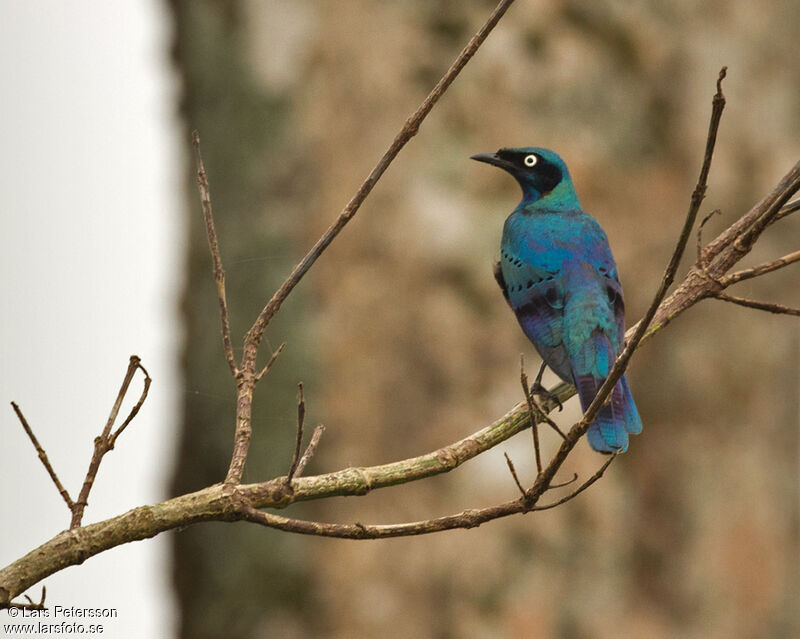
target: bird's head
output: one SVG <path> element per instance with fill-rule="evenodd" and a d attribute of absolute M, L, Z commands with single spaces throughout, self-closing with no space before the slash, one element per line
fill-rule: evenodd
<path fill-rule="evenodd" d="M 549 204 L 566 207 L 579 207 L 577 197 L 566 165 L 559 155 L 548 149 L 533 147 L 502 148 L 495 153 L 482 153 L 471 156 L 472 159 L 499 167 L 511 174 L 521 186 L 523 193 L 523 203 L 531 203 L 546 197 Z"/>

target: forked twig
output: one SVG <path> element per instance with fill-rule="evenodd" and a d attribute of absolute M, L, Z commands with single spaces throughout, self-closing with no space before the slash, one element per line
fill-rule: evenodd
<path fill-rule="evenodd" d="M 33 444 L 42 463 L 71 512 L 70 530 L 80 526 L 84 511 L 88 503 L 88 496 L 93 484 L 103 457 L 107 452 L 113 449 L 117 439 L 138 413 L 147 397 L 152 380 L 138 356 L 132 354 L 121 386 L 103 431 L 94 441 L 94 450 L 78 499 L 73 501 L 68 492 L 59 479 L 46 454 L 28 423 L 21 410 L 15 402 L 10 402 L 25 431 Z M 141 370 L 145 376 L 140 397 L 120 426 L 112 433 L 112 428 L 119 414 L 120 409 L 136 370 Z"/>
<path fill-rule="evenodd" d="M 580 486 L 572 492 L 564 497 L 552 503 L 540 506 L 536 506 L 531 510 L 545 510 L 557 507 L 571 500 L 584 491 L 601 478 L 605 471 L 616 458 L 618 454 L 616 452 L 609 456 L 609 457 L 601 467 L 587 480 Z"/>
<path fill-rule="evenodd" d="M 88 504 L 88 497 L 96 477 L 101 462 L 106 453 L 112 450 L 117 439 L 126 427 L 138 413 L 146 398 L 151 384 L 151 379 L 147 371 L 141 364 L 140 358 L 132 354 L 121 386 L 104 428 L 100 435 L 94 439 L 94 451 L 79 495 L 73 506 L 70 530 L 80 526 L 85 508 Z M 112 428 L 118 416 L 123 401 L 128 391 L 131 382 L 137 370 L 141 370 L 145 375 L 143 389 L 137 402 L 121 425 L 112 434 Z"/>
<path fill-rule="evenodd" d="M 28 595 L 24 595 L 24 596 L 28 603 L 11 602 L 4 604 L 0 601 L 0 609 L 4 608 L 22 610 L 45 610 L 46 590 L 46 586 L 43 585 L 41 597 L 38 603 L 33 601 Z"/>
<path fill-rule="evenodd" d="M 139 357 L 132 356 L 136 358 L 135 367 L 142 371 L 145 376 L 143 382 L 143 388 L 137 403 L 133 406 L 128 415 L 122 423 L 108 438 L 108 450 L 113 449 L 118 438 L 124 430 L 136 416 L 146 400 L 152 381 L 147 370 L 142 366 Z"/>
<path fill-rule="evenodd" d="M 300 452 L 302 444 L 304 428 L 305 414 L 304 390 L 302 382 L 298 384 L 298 393 L 299 391 L 296 443 L 292 461 L 286 480 L 287 485 L 291 485 L 292 479 L 301 476 L 307 464 L 314 455 L 320 439 L 325 429 L 324 425 L 320 424 L 316 426 L 308 445 L 302 456 L 300 456 Z"/>

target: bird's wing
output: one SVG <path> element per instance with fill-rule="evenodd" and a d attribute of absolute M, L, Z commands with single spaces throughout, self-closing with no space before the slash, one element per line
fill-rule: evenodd
<path fill-rule="evenodd" d="M 619 346 L 623 343 L 625 330 L 625 310 L 623 293 L 620 281 L 614 264 L 612 259 L 610 264 L 602 264 L 596 267 L 599 281 L 605 292 L 608 301 L 609 309 L 613 314 L 616 327 L 616 342 Z"/>
<path fill-rule="evenodd" d="M 603 300 L 597 299 L 597 303 L 603 305 L 603 311 L 612 314 L 616 335 L 609 335 L 615 346 L 621 345 L 624 339 L 625 326 L 623 293 L 616 266 L 605 233 L 596 221 L 588 215 L 583 218 L 582 239 L 575 247 L 581 252 L 581 262 L 590 266 L 590 270 L 585 271 L 579 275 L 581 289 L 586 288 L 590 280 L 596 282 L 603 291 Z M 607 306 L 602 302 L 609 301 Z M 571 282 L 570 287 L 574 286 Z"/>
<path fill-rule="evenodd" d="M 500 261 L 499 260 L 493 263 L 493 274 L 495 279 L 497 283 L 500 287 L 504 297 L 506 301 L 510 303 L 508 289 L 504 278 Z"/>
<path fill-rule="evenodd" d="M 535 256 L 523 259 L 515 254 L 508 248 L 503 248 L 501 256 L 500 269 L 508 300 L 518 319 L 523 331 L 533 344 L 548 366 L 563 379 L 571 382 L 571 369 L 562 341 L 564 293 L 563 279 L 559 269 L 550 264 L 536 263 Z"/>

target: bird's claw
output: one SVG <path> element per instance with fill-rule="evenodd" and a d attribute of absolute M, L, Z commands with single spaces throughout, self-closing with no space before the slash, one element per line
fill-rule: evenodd
<path fill-rule="evenodd" d="M 531 395 L 535 395 L 545 399 L 548 402 L 555 404 L 559 411 L 563 411 L 563 405 L 557 394 L 550 391 L 538 381 L 535 381 L 531 386 L 530 391 Z"/>

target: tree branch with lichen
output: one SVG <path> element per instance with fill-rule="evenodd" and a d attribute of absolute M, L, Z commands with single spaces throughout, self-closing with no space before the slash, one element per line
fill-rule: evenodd
<path fill-rule="evenodd" d="M 211 211 L 208 181 L 200 154 L 199 137 L 194 139 L 198 169 L 198 180 L 218 296 L 225 354 L 236 385 L 237 407 L 233 452 L 228 472 L 223 482 L 152 505 L 138 507 L 105 521 L 82 525 L 80 515 L 74 525 L 0 571 L 0 607 L 40 605 L 12 601 L 51 574 L 119 545 L 152 537 L 165 531 L 207 521 L 246 521 L 289 532 L 354 539 L 371 539 L 432 533 L 457 528 L 471 528 L 494 519 L 557 507 L 576 497 L 600 479 L 616 457 L 612 454 L 595 472 L 564 496 L 540 503 L 545 493 L 576 481 L 578 476 L 561 483 L 553 481 L 638 347 L 663 329 L 681 313 L 706 298 L 734 299 L 723 291 L 739 281 L 761 277 L 799 261 L 796 252 L 752 268 L 730 272 L 758 240 L 765 229 L 796 211 L 789 199 L 800 189 L 800 162 L 758 203 L 704 247 L 698 241 L 698 258 L 672 293 L 667 296 L 702 203 L 724 100 L 720 86 L 724 73 L 720 73 L 700 176 L 673 255 L 645 317 L 626 333 L 627 342 L 607 381 L 583 418 L 571 427 L 548 464 L 537 465 L 537 477 L 526 490 L 508 461 L 517 486 L 516 498 L 487 508 L 469 510 L 421 521 L 383 524 L 313 522 L 296 519 L 261 509 L 284 510 L 295 503 L 338 496 L 356 496 L 452 471 L 518 433 L 546 420 L 546 414 L 575 394 L 573 386 L 563 383 L 550 390 L 553 396 L 535 404 L 529 394 L 500 419 L 462 439 L 422 455 L 377 466 L 344 469 L 307 478 L 301 474 L 317 448 L 324 428 L 317 426 L 303 454 L 305 402 L 301 387 L 298 403 L 297 436 L 287 475 L 252 484 L 240 483 L 250 441 L 253 389 L 279 355 L 282 345 L 258 374 L 255 369 L 263 332 L 288 295 L 352 217 L 393 160 L 513 1 L 503 0 L 415 113 L 409 118 L 385 154 L 332 225 L 299 263 L 262 309 L 245 336 L 241 363 L 233 355 L 225 294 L 225 277 Z M 112 418 L 104 431 L 107 442 L 102 453 L 94 452 L 99 462 L 143 403 L 150 377 L 146 375 L 144 394 L 122 426 L 112 433 Z M 71 510 L 86 498 L 72 502 L 35 437 L 31 438 L 42 462 Z M 14 406 L 27 432 L 30 428 L 18 408 Z"/>

